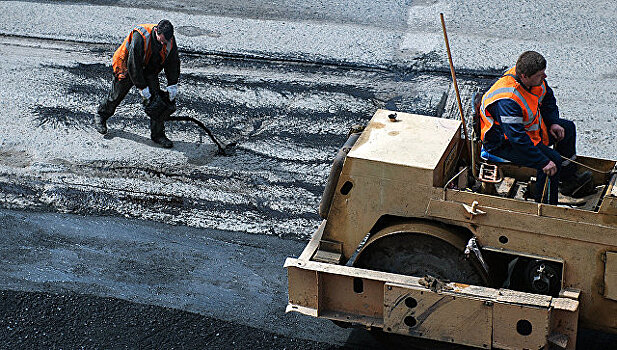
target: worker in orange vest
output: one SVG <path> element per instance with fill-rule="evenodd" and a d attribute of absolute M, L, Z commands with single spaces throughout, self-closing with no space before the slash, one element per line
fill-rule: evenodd
<path fill-rule="evenodd" d="M 133 85 L 139 90 L 144 102 L 144 106 L 151 104 L 159 97 L 160 88 L 158 75 L 164 69 L 167 80 L 167 91 L 169 95 L 169 100 L 174 101 L 178 92 L 177 84 L 180 72 L 180 63 L 176 41 L 174 35 L 174 28 L 170 21 L 163 19 L 157 25 L 151 24 L 141 24 L 132 29 L 121 45 L 115 52 L 113 58 L 113 78 L 111 90 L 99 106 L 94 122 L 95 129 L 102 134 L 107 134 L 107 121 L 114 113 L 117 107 L 127 94 Z M 173 147 L 173 143 L 166 137 L 161 113 L 149 113 L 150 119 L 151 139 L 162 147 L 169 148 Z"/>
<path fill-rule="evenodd" d="M 549 184 L 548 189 L 548 204 L 558 204 L 558 191 L 569 196 L 588 194 L 592 177 L 591 172 L 587 171 L 577 175 L 577 165 L 570 161 L 576 159 L 576 131 L 574 122 L 559 118 L 559 112 L 553 92 L 545 79 L 546 59 L 539 53 L 532 51 L 525 51 L 518 59 L 515 67 L 510 69 L 483 95 L 480 110 L 481 137 L 484 150 L 489 154 L 512 162 L 519 165 L 537 169 L 536 200 L 541 201 L 545 183 Z M 548 175 L 549 181 L 545 182 Z"/>

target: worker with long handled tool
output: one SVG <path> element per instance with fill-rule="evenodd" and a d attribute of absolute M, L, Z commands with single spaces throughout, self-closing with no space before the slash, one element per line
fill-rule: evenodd
<path fill-rule="evenodd" d="M 107 134 L 107 121 L 114 113 L 117 107 L 127 94 L 133 85 L 139 90 L 144 102 L 145 110 L 150 118 L 151 140 L 165 148 L 171 148 L 174 144 L 165 136 L 165 115 L 152 107 L 160 97 L 159 73 L 164 69 L 167 80 L 167 90 L 170 101 L 174 101 L 178 91 L 177 87 L 180 71 L 180 62 L 173 27 L 170 21 L 163 19 L 157 24 L 142 24 L 134 27 L 121 45 L 115 52 L 113 58 L 113 72 L 114 76 L 111 89 L 98 108 L 98 113 L 94 119 L 94 127 L 101 134 Z"/>
<path fill-rule="evenodd" d="M 481 136 L 484 150 L 491 155 L 507 160 L 519 165 L 537 169 L 536 200 L 542 201 L 541 195 L 548 175 L 548 195 L 550 204 L 558 204 L 558 191 L 567 196 L 581 196 L 589 194 L 589 190 L 593 190 L 593 186 L 588 186 L 591 182 L 592 176 L 590 170 L 577 175 L 577 165 L 569 160 L 576 159 L 576 130 L 573 121 L 561 119 L 553 92 L 545 80 L 546 59 L 539 53 L 532 51 L 525 51 L 518 59 L 515 66 L 506 72 L 483 96 L 480 108 Z M 562 162 L 562 156 L 568 159 Z"/>

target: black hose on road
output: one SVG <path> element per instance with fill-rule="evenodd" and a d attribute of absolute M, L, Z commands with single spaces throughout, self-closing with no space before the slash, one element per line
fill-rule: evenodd
<path fill-rule="evenodd" d="M 145 107 L 145 112 L 153 119 L 167 121 L 188 121 L 192 122 L 204 130 L 209 137 L 216 145 L 218 149 L 217 152 L 218 155 L 230 155 L 231 150 L 236 144 L 235 142 L 224 144 L 217 139 L 209 128 L 205 126 L 202 122 L 192 117 L 184 116 L 171 116 L 176 110 L 176 102 L 170 100 L 168 92 L 159 89 L 158 94 L 154 94 L 151 99 Z"/>
<path fill-rule="evenodd" d="M 189 121 L 194 123 L 206 132 L 206 133 L 210 138 L 216 145 L 218 149 L 217 154 L 222 155 L 230 155 L 229 150 L 237 144 L 235 142 L 224 144 L 217 140 L 211 130 L 207 127 L 200 121 L 192 117 L 184 116 L 169 116 L 164 120 L 169 121 Z"/>

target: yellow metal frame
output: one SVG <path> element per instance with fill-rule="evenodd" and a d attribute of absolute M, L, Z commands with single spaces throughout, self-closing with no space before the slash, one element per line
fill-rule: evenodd
<path fill-rule="evenodd" d="M 450 119 L 446 125 L 438 118 L 399 113 L 396 123 L 388 122 L 389 111 L 379 109 L 348 155 L 339 178 L 338 189 L 347 181 L 353 184 L 352 190 L 346 194 L 336 191 L 333 197 L 328 219 L 323 228 L 323 240 L 341 243 L 342 261 L 346 261 L 355 251 L 360 243 L 381 218 L 388 217 L 444 223 L 462 228 L 477 238 L 479 245 L 534 255 L 550 257 L 564 262 L 564 285 L 581 290 L 584 307 L 581 311 L 581 321 L 588 327 L 617 333 L 617 302 L 603 296 L 606 251 L 617 252 L 617 210 L 612 209 L 617 206 L 617 191 L 611 182 L 599 211 L 593 211 L 562 207 L 434 186 L 448 182 L 434 179 L 447 179 L 444 174 L 450 171 L 443 166 L 448 158 L 438 152 L 449 154 L 461 136 L 453 131 Z M 407 143 L 405 154 L 425 154 L 439 161 L 431 161 L 417 155 L 411 158 L 396 154 L 385 156 L 384 147 L 395 153 L 388 137 L 397 137 Z M 584 157 L 577 157 L 595 168 L 605 170 L 614 168 L 615 161 Z M 428 145 L 423 138 L 414 138 L 417 133 L 430 133 L 436 138 L 441 136 L 441 140 Z M 468 208 L 473 206 L 479 215 L 470 215 Z M 384 162 L 378 162 L 379 156 L 384 156 Z M 439 145 L 437 152 L 432 148 Z"/>
<path fill-rule="evenodd" d="M 496 330 L 496 323 L 508 325 L 519 312 L 538 312 L 532 323 L 547 325 L 542 340 L 572 347 L 579 321 L 587 327 L 617 333 L 617 195 L 616 176 L 609 180 L 608 175 L 594 174 L 594 182 L 608 184 L 598 210 L 584 210 L 537 203 L 449 188 L 450 179 L 461 169 L 455 169 L 460 143 L 460 122 L 398 112 L 394 122 L 388 118 L 390 111 L 378 110 L 346 158 L 333 196 L 328 215 L 309 243 L 299 259 L 288 259 L 286 265 L 289 277 L 289 310 L 331 319 L 361 324 L 369 327 L 390 328 L 397 333 L 403 333 L 387 315 L 384 304 L 393 295 L 387 291 L 387 285 L 405 293 L 463 298 L 491 303 L 492 322 L 491 346 L 506 348 L 534 347 L 540 340 L 529 343 L 519 342 L 515 334 L 503 334 Z M 321 243 L 320 261 L 348 261 L 368 234 L 367 247 L 381 238 L 400 231 L 419 232 L 438 237 L 460 248 L 464 240 L 474 236 L 481 247 L 488 247 L 491 251 L 555 261 L 563 266 L 562 277 L 563 299 L 516 292 L 512 295 L 514 302 L 481 296 L 505 291 L 475 286 L 471 289 L 481 294 L 470 296 L 453 286 L 451 291 L 425 291 L 417 278 L 313 261 Z M 615 161 L 579 156 L 578 161 L 607 172 L 615 167 Z M 487 337 L 471 340 L 454 334 L 450 336 L 454 341 L 484 347 Z M 473 310 L 482 313 L 486 307 L 471 301 L 461 301 L 461 313 Z M 449 341 L 444 333 L 430 334 L 422 332 L 422 337 Z M 536 305 L 537 300 L 546 300 L 544 306 Z M 362 293 L 356 293 L 361 284 Z"/>
<path fill-rule="evenodd" d="M 315 254 L 322 233 L 318 230 L 299 259 L 288 258 L 284 266 L 288 269 L 289 301 L 286 311 L 351 323 L 371 328 L 376 327 L 387 332 L 408 335 L 484 348 L 497 347 L 506 349 L 539 348 L 547 344 L 550 338 L 560 340 L 566 349 L 574 349 L 578 322 L 579 292 L 562 293 L 563 297 L 557 298 L 502 289 L 496 289 L 450 282 L 446 284 L 439 290 L 430 290 L 421 278 L 312 261 L 306 258 Z M 520 333 L 518 324 L 527 322 L 531 328 L 530 334 Z M 408 299 L 413 299 L 416 304 L 408 303 Z M 412 323 L 406 322 L 409 318 L 414 319 Z M 360 291 L 355 287 L 361 283 Z"/>

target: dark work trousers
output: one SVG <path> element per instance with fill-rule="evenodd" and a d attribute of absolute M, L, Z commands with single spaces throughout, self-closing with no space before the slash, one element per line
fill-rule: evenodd
<path fill-rule="evenodd" d="M 571 159 L 576 155 L 576 135 L 575 124 L 571 121 L 562 119 L 558 119 L 557 123 L 564 128 L 565 134 L 564 138 L 556 144 L 554 138 L 549 134 L 549 145 L 555 145 L 554 150 L 540 142 L 536 147 L 556 165 L 558 170 L 554 176 L 549 177 L 548 200 L 549 204 L 558 204 L 558 189 L 559 181 L 571 178 L 575 175 L 577 168 L 575 163 L 567 161 L 562 162 L 561 155 Z M 522 153 L 506 141 L 498 149 L 491 150 L 491 154 L 508 160 L 517 165 L 534 168 L 534 165 L 528 163 L 528 156 Z M 541 199 L 547 175 L 541 169 L 537 169 L 536 196 L 536 201 L 541 201 L 546 202 L 546 197 Z"/>
<path fill-rule="evenodd" d="M 105 121 L 108 119 L 114 114 L 117 107 L 126 96 L 134 84 L 132 82 L 129 78 L 119 79 L 114 75 L 110 91 L 98 107 L 98 113 Z M 161 120 L 155 116 L 150 116 L 150 122 L 151 138 L 156 138 L 164 135 L 164 120 Z M 145 78 L 152 96 L 159 91 L 160 87 L 158 76 L 154 75 L 148 75 Z"/>

